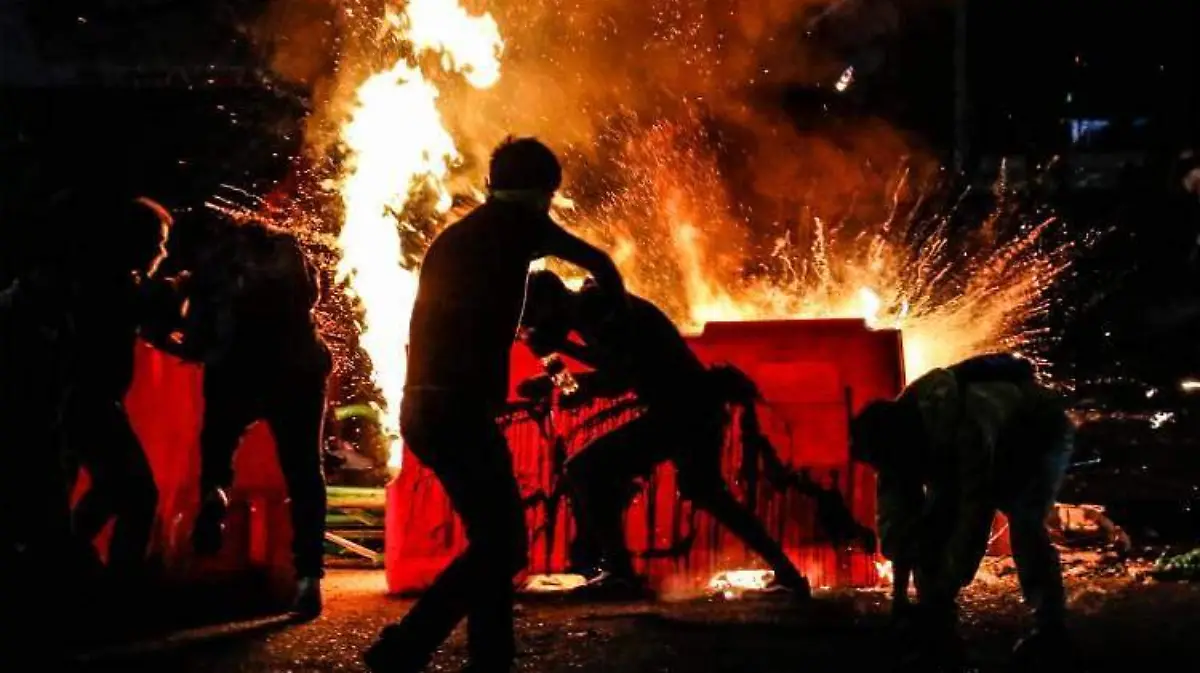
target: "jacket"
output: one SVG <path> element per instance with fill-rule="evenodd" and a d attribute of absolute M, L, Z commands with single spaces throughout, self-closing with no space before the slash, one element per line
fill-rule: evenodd
<path fill-rule="evenodd" d="M 937 368 L 908 386 L 898 401 L 917 415 L 922 436 L 897 438 L 912 448 L 920 448 L 905 465 L 881 472 L 878 483 L 879 530 L 885 556 L 914 564 L 919 548 L 924 550 L 920 565 L 938 570 L 927 582 L 931 589 L 952 595 L 971 580 L 986 550 L 998 498 L 1015 481 L 1020 479 L 1026 459 L 1051 446 L 1047 433 L 1062 432 L 1067 424 L 1064 406 L 1056 394 L 1034 383 L 980 382 L 962 386 L 950 370 Z"/>

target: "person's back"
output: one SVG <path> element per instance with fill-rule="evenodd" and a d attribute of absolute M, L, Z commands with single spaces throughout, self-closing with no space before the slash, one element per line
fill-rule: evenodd
<path fill-rule="evenodd" d="M 235 363 L 256 362 L 293 367 L 312 359 L 324 359 L 312 311 L 319 297 L 319 282 L 316 269 L 308 260 L 298 241 L 286 232 L 259 225 L 241 225 L 235 244 L 242 248 L 236 252 L 241 266 L 230 279 L 238 284 L 226 295 L 233 305 L 228 309 L 232 312 L 227 357 Z"/>
<path fill-rule="evenodd" d="M 166 276 L 179 278 L 187 306 L 181 327 L 184 339 L 178 354 L 217 367 L 244 369 L 250 378 L 261 378 L 268 372 L 293 366 L 318 356 L 322 350 L 312 311 L 320 295 L 318 272 L 292 234 L 266 225 L 190 219 L 165 261 Z"/>
<path fill-rule="evenodd" d="M 627 379 L 630 387 L 644 403 L 651 406 L 686 404 L 696 399 L 706 388 L 706 368 L 692 350 L 678 329 L 666 314 L 652 303 L 640 297 L 629 295 L 629 308 L 623 320 L 606 324 L 599 313 L 590 306 L 583 312 L 584 323 L 579 330 L 585 340 L 595 347 L 605 360 L 596 366 L 612 377 Z M 592 303 L 585 297 L 585 305 Z"/>
<path fill-rule="evenodd" d="M 137 283 L 132 278 L 106 278 L 83 284 L 73 298 L 71 314 L 76 336 L 73 357 L 75 390 L 80 393 L 92 394 L 109 399 L 122 399 L 132 383 L 134 364 L 134 350 L 139 324 L 139 296 Z"/>
<path fill-rule="evenodd" d="M 508 386 L 509 357 L 522 308 L 529 265 L 543 254 L 545 243 L 557 227 L 547 215 L 518 204 L 488 202 L 448 228 L 434 240 L 421 267 L 419 287 L 410 325 L 408 387 L 476 392 L 490 403 L 502 402 Z"/>
<path fill-rule="evenodd" d="M 920 599 L 953 632 L 955 596 L 973 577 L 986 550 L 995 511 L 1005 513 L 1022 589 L 1034 609 L 1041 632 L 1062 634 L 1065 604 L 1058 561 L 1044 525 L 1066 472 L 1073 448 L 1073 431 L 1063 398 L 1014 367 L 995 362 L 977 361 L 930 372 L 908 386 L 897 400 L 870 403 L 852 423 L 852 455 L 878 469 L 879 529 L 884 551 L 904 573 L 917 568 Z"/>

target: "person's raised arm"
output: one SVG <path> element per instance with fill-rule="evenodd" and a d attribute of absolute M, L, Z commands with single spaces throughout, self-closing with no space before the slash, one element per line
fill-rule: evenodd
<path fill-rule="evenodd" d="M 591 274 L 606 297 L 619 303 L 625 302 L 625 288 L 623 280 L 611 258 L 604 252 L 568 232 L 557 224 L 553 224 L 548 228 L 543 244 L 542 253 L 546 256 L 552 256 L 580 267 Z"/>

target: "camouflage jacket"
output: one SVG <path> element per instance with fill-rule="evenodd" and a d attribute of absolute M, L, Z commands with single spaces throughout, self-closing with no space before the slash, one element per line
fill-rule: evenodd
<path fill-rule="evenodd" d="M 997 382 L 960 386 L 952 372 L 938 368 L 907 386 L 899 401 L 917 410 L 924 436 L 903 439 L 914 444 L 924 444 L 923 459 L 903 473 L 881 473 L 878 484 L 879 527 L 883 551 L 890 558 L 915 565 L 919 548 L 937 556 L 934 564 L 939 570 L 933 587 L 952 594 L 971 580 L 986 550 L 996 505 L 997 483 L 1008 472 L 999 466 L 1009 458 L 1002 454 L 1021 443 L 1006 441 L 1018 419 L 1039 408 L 1060 409 L 1053 394 L 1039 386 Z"/>

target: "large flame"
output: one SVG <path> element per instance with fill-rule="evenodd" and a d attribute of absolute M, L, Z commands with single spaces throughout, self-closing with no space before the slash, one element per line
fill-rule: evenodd
<path fill-rule="evenodd" d="M 864 318 L 870 327 L 902 329 L 908 378 L 981 352 L 999 349 L 1035 351 L 1042 334 L 1034 327 L 1049 305 L 1048 289 L 1068 265 L 1068 245 L 1049 243 L 1053 219 L 1026 220 L 997 197 L 996 210 L 969 227 L 952 226 L 950 213 L 918 214 L 921 199 L 903 169 L 893 181 L 880 178 L 879 164 L 909 153 L 867 133 L 844 150 L 796 138 L 738 106 L 721 69 L 679 68 L 680 54 L 716 59 L 745 76 L 728 51 L 676 39 L 687 19 L 655 15 L 653 72 L 687 87 L 660 97 L 661 77 L 641 77 L 643 54 L 612 53 L 603 36 L 645 13 L 613 0 L 589 14 L 590 3 L 538 1 L 527 17 L 524 2 L 490 3 L 513 42 L 505 83 L 484 95 L 476 92 L 498 84 L 504 41 L 490 14 L 474 15 L 455 0 L 409 0 L 378 16 L 379 28 L 343 70 L 346 77 L 375 73 L 354 82 L 354 100 L 338 131 L 345 154 L 340 183 L 344 219 L 339 274 L 363 310 L 362 343 L 386 408 L 386 430 L 394 437 L 390 464 L 398 467 L 398 412 L 404 384 L 408 321 L 417 287 L 416 265 L 427 237 L 406 235 L 430 230 L 425 205 L 432 205 L 437 229 L 455 198 L 481 200 L 475 178 L 485 150 L 506 133 L 545 132 L 551 142 L 576 143 L 568 171 L 577 201 L 557 201 L 555 215 L 612 254 L 632 290 L 661 305 L 683 329 L 694 332 L 710 321 L 816 318 Z M 741 176 L 715 156 L 725 142 L 708 131 L 713 116 L 755 132 L 757 152 Z M 740 201 L 748 192 L 778 200 L 778 211 L 766 218 Z M 547 52 L 544 41 L 555 35 L 573 45 Z M 626 65 L 615 73 L 594 66 L 615 60 Z M 967 245 L 955 240 L 964 228 L 972 231 Z M 718 29 L 727 19 L 705 13 Z M 748 173 L 753 184 L 732 187 Z M 467 178 L 467 184 L 449 183 L 451 175 Z M 382 59 L 398 47 L 402 59 Z"/>
<path fill-rule="evenodd" d="M 373 377 L 384 401 L 384 430 L 390 436 L 389 467 L 400 468 L 398 415 L 405 382 L 408 324 L 417 288 L 417 274 L 404 266 L 400 229 L 413 227 L 405 218 L 405 209 L 414 193 L 426 189 L 436 196 L 436 210 L 445 213 L 452 203 L 445 182 L 453 164 L 461 158 L 454 139 L 447 130 L 437 105 L 440 90 L 416 62 L 426 53 L 439 55 L 443 69 L 461 74 L 473 87 L 491 87 L 499 79 L 499 57 L 503 46 L 496 23 L 489 15 L 471 16 L 453 0 L 409 0 L 403 11 L 386 15 L 385 26 L 411 45 L 413 56 L 397 61 L 389 70 L 370 77 L 358 88 L 355 107 L 341 130 L 341 141 L 347 152 L 340 188 L 345 220 L 338 240 L 343 254 L 338 269 L 339 278 L 347 281 L 348 291 L 360 302 L 363 313 L 361 345 L 372 361 Z"/>

